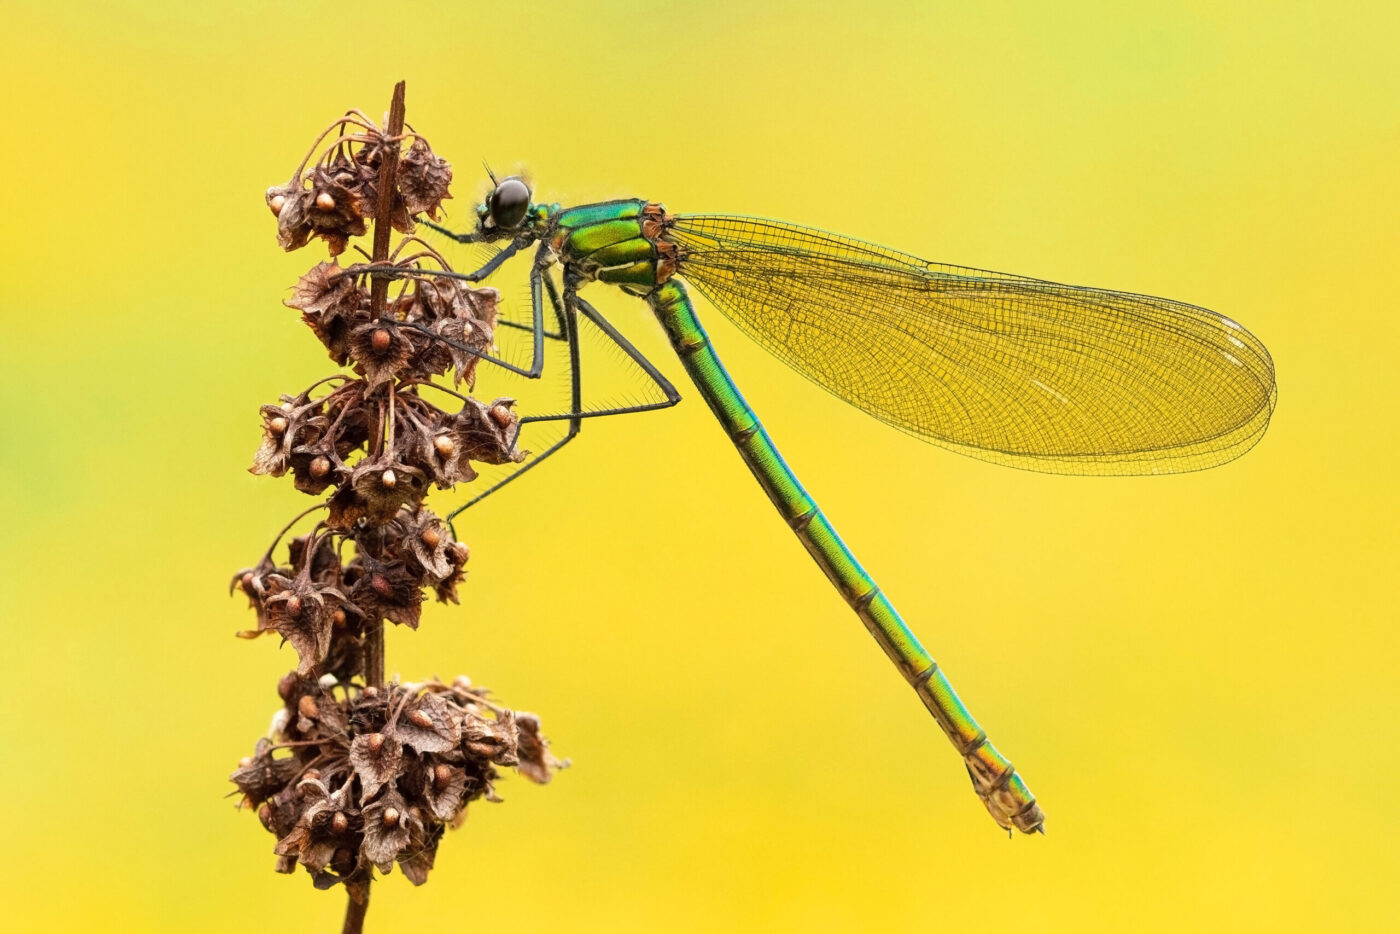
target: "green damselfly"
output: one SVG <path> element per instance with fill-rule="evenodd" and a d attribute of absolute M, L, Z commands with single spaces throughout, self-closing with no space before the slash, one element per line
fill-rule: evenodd
<path fill-rule="evenodd" d="M 567 341 L 571 366 L 570 411 L 556 416 L 527 416 L 520 421 L 567 421 L 567 434 L 463 509 L 534 467 L 578 435 L 584 418 L 663 408 L 678 403 L 681 394 L 614 326 L 577 293 L 589 282 L 610 283 L 648 303 L 697 388 L 778 511 L 926 705 L 964 760 L 978 796 L 1001 827 L 1042 831 L 1044 815 L 1014 767 L 989 741 L 932 659 L 793 474 L 721 363 L 691 304 L 688 282 L 753 339 L 820 386 L 896 428 L 958 452 L 1005 465 L 1064 474 L 1140 474 L 1189 471 L 1219 465 L 1247 451 L 1265 431 L 1277 397 L 1271 358 L 1261 342 L 1232 320 L 1199 307 L 1142 295 L 1072 286 L 925 260 L 854 239 L 781 222 L 739 216 L 670 214 L 659 204 L 633 198 L 572 207 L 536 203 L 526 182 L 511 176 L 494 183 L 473 231 L 457 234 L 431 223 L 432 228 L 463 243 L 506 244 L 479 269 L 459 277 L 480 282 L 516 253 L 533 247 L 530 311 L 534 358 L 528 367 L 484 358 L 530 378 L 541 375 L 544 339 Z M 646 403 L 590 409 L 584 405 L 579 374 L 579 326 L 587 320 L 643 370 L 662 396 Z"/>

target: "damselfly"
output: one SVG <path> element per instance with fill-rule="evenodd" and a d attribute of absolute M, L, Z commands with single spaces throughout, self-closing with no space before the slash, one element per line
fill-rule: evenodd
<path fill-rule="evenodd" d="M 533 202 L 531 188 L 517 176 L 494 183 L 473 231 L 459 234 L 428 225 L 460 242 L 506 245 L 466 279 L 480 282 L 518 252 L 535 248 L 530 274 L 532 358 L 528 367 L 485 358 L 530 378 L 543 372 L 543 342 L 551 336 L 567 343 L 571 363 L 569 412 L 520 419 L 567 421 L 567 434 L 469 505 L 539 464 L 578 435 L 584 419 L 668 407 L 681 397 L 656 367 L 578 292 L 591 281 L 613 284 L 650 305 L 691 379 L 778 511 L 926 705 L 964 760 L 978 796 L 1001 827 L 1042 831 L 1044 815 L 1012 764 L 992 745 L 933 660 L 794 475 L 724 368 L 696 314 L 685 285 L 692 285 L 753 339 L 819 386 L 896 428 L 963 454 L 1014 467 L 1064 474 L 1147 474 L 1196 470 L 1227 462 L 1250 448 L 1265 431 L 1277 397 L 1272 362 L 1262 343 L 1234 321 L 1200 307 L 1142 295 L 1080 287 L 932 262 L 861 241 L 781 222 L 738 216 L 668 214 L 659 203 L 619 200 L 568 208 Z M 660 392 L 652 402 L 590 409 L 584 403 L 578 369 L 580 324 L 587 320 L 633 360 Z"/>

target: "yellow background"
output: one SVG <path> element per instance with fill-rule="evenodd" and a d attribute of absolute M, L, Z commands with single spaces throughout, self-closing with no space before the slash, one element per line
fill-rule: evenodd
<path fill-rule="evenodd" d="M 0 596 L 4 643 L 0 730 L 1 921 L 8 931 L 338 931 L 344 896 L 272 872 L 271 837 L 227 798 L 225 777 L 265 727 L 291 650 L 231 638 L 252 616 L 222 589 L 305 497 L 245 470 L 258 440 L 257 406 L 334 369 L 281 298 L 320 251 L 280 252 L 261 192 L 286 177 L 319 127 L 350 105 L 382 113 L 394 79 L 408 79 L 408 116 L 457 167 L 455 218 L 481 194 L 479 160 L 529 167 L 546 201 L 645 195 L 678 210 L 754 213 L 825 227 L 949 262 L 1174 297 L 1222 310 L 1261 335 L 1276 358 L 1281 394 L 1272 430 L 1243 460 L 1207 473 L 1154 479 L 1080 480 L 999 469 L 925 446 L 841 405 L 764 354 L 702 305 L 720 352 L 792 464 L 1045 804 L 1049 836 L 1007 841 L 982 811 L 940 733 L 768 506 L 638 303 L 595 287 L 591 296 L 687 393 L 679 409 L 592 424 L 571 450 L 470 515 L 461 530 L 474 551 L 462 607 L 432 607 L 420 633 L 391 632 L 388 667 L 410 677 L 467 672 L 513 705 L 537 711 L 570 770 L 544 789 L 513 776 L 444 843 L 428 886 L 414 890 L 397 873 L 374 890 L 371 931 L 1383 930 L 1396 924 L 1397 641 L 1393 597 L 1396 538 L 1396 282 L 1400 78 L 1395 4 L 910 4 L 549 2 L 515 3 L 7 4 L 0 74 L 5 119 L 0 294 Z"/>

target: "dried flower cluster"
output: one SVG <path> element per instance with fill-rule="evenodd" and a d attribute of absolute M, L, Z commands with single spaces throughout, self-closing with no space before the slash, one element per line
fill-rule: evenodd
<path fill-rule="evenodd" d="M 383 621 L 417 628 L 427 593 L 455 604 L 469 551 L 422 501 L 432 485 L 444 490 L 477 477 L 471 462 L 498 464 L 524 459 L 516 449 L 519 421 L 510 398 L 483 403 L 433 381 L 451 370 L 455 385 L 473 387 L 476 363 L 493 349 L 498 295 L 450 277 L 445 259 L 411 235 L 390 251 L 388 237 L 376 236 L 375 256 L 356 266 L 321 261 L 301 278 L 287 304 L 298 311 L 335 361 L 357 375 L 336 374 L 261 410 L 263 438 L 250 471 L 278 477 L 291 473 L 297 490 L 326 498 L 324 515 L 309 532 L 289 540 L 285 565 L 274 560 L 276 542 L 256 565 L 236 573 L 232 586 L 249 597 L 258 621 L 243 637 L 276 633 L 297 652 L 298 666 L 278 686 L 284 705 L 231 780 L 276 838 L 277 870 L 290 873 L 301 863 L 320 887 L 346 882 L 362 917 L 373 869 L 387 874 L 396 862 L 416 885 L 425 881 L 444 829 L 458 824 L 469 801 L 493 795 L 497 767 L 509 766 L 540 783 L 562 764 L 550 756 L 536 717 L 497 706 L 462 676 L 452 683 L 383 684 Z M 352 112 L 323 133 L 289 183 L 269 189 L 266 201 L 277 217 L 279 243 L 291 251 L 321 236 L 335 256 L 373 223 L 411 234 L 416 213 L 435 215 L 451 180 L 451 169 L 417 133 L 403 133 L 393 117 L 382 130 L 360 112 Z M 445 409 L 423 395 L 427 389 L 450 401 Z"/>
<path fill-rule="evenodd" d="M 385 218 L 396 230 L 408 234 L 415 230 L 413 216 L 423 212 L 435 219 L 442 201 L 450 197 L 448 190 L 452 177 L 450 165 L 433 152 L 426 140 L 412 133 L 410 149 L 401 152 L 402 135 L 384 132 L 363 114 L 353 112 L 330 126 L 313 149 L 331 132 L 339 133 L 333 143 L 308 170 L 309 155 L 287 183 L 267 189 L 266 202 L 278 220 L 278 241 L 288 252 L 306 245 L 313 236 L 325 239 L 332 257 L 345 251 L 349 238 L 366 234 L 366 220 L 378 220 L 380 183 L 385 157 L 392 152 L 397 161 L 394 189 Z"/>
<path fill-rule="evenodd" d="M 274 728 L 282 743 L 260 739 L 253 756 L 244 758 L 231 777 L 268 830 L 277 837 L 278 871 L 292 872 L 300 862 L 322 889 L 346 880 L 370 865 L 387 874 L 396 862 L 415 885 L 425 882 L 445 828 L 462 822 L 468 802 L 483 797 L 495 801 L 496 766 L 511 766 L 535 781 L 546 782 L 558 764 L 549 753 L 535 717 L 496 706 L 460 676 L 451 686 L 436 681 L 359 690 L 346 687 L 337 699 L 338 681 L 330 674 L 316 680 L 289 673 L 278 687 L 286 705 L 276 713 Z"/>

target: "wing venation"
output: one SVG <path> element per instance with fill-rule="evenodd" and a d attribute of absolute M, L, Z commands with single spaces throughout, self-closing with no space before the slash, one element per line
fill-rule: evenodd
<path fill-rule="evenodd" d="M 1272 360 L 1260 340 L 1233 321 L 1208 309 L 1150 296 L 1073 286 L 928 261 L 857 240 L 778 222 L 727 216 L 680 216 L 665 236 L 685 250 L 679 273 L 750 336 L 801 374 L 881 420 L 917 436 L 980 459 L 1039 471 L 1080 474 L 1136 474 L 1195 470 L 1220 464 L 1244 453 L 1263 434 L 1277 398 Z"/>

